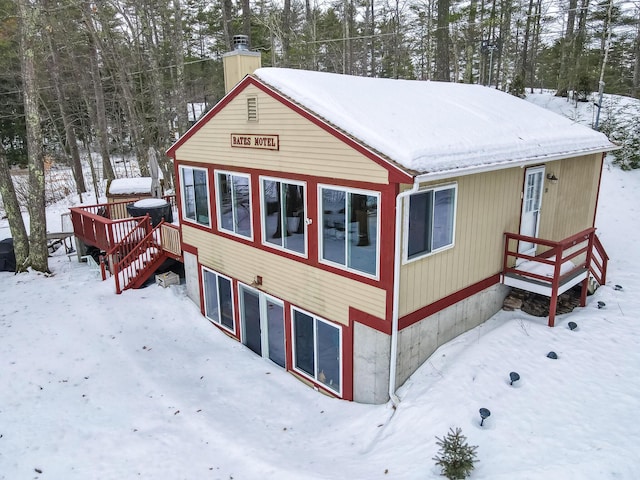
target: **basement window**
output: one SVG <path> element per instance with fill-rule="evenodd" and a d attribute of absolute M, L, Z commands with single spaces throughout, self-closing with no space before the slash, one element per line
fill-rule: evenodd
<path fill-rule="evenodd" d="M 254 122 L 258 122 L 258 100 L 256 96 L 248 96 L 247 99 L 247 117 L 248 121 Z"/>
<path fill-rule="evenodd" d="M 340 328 L 327 321 L 292 307 L 293 319 L 292 331 L 293 339 L 293 350 L 294 370 L 303 375 L 319 383 L 341 396 L 342 362 L 341 358 L 342 342 L 342 332 Z"/>

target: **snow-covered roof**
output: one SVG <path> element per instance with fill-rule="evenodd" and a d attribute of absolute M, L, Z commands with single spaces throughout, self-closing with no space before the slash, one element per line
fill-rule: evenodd
<path fill-rule="evenodd" d="M 407 169 L 419 173 L 445 172 L 484 166 L 490 169 L 506 163 L 555 159 L 611 150 L 616 147 L 602 134 L 509 94 L 485 86 L 453 83 L 372 78 L 280 68 L 260 68 L 253 74 L 261 81 L 311 112 Z"/>
<path fill-rule="evenodd" d="M 109 186 L 109 194 L 113 195 L 134 194 L 150 194 L 151 191 L 152 177 L 136 177 L 134 178 L 121 178 L 112 180 Z"/>

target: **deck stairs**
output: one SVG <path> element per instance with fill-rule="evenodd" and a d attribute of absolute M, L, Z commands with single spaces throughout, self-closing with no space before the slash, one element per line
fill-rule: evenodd
<path fill-rule="evenodd" d="M 179 229 L 176 225 L 163 221 L 154 227 L 149 216 L 111 219 L 111 212 L 101 206 L 71 208 L 75 236 L 87 245 L 94 246 L 102 251 L 99 263 L 103 281 L 110 277 L 114 277 L 116 294 L 130 288 L 140 288 L 167 259 L 182 261 L 182 254 Z M 109 204 L 108 208 L 113 209 L 113 204 Z"/>

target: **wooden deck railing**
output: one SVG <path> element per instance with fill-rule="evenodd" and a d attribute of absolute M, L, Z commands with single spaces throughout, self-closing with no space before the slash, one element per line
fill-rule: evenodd
<path fill-rule="evenodd" d="M 171 254 L 175 257 L 180 258 L 182 257 L 182 251 L 180 237 L 180 231 L 178 227 L 172 224 L 163 222 L 159 225 L 161 244 L 163 250 Z"/>
<path fill-rule="evenodd" d="M 590 273 L 601 286 L 606 280 L 606 272 L 608 257 L 602 245 L 595 234 L 595 228 L 590 228 L 560 241 L 553 241 L 511 233 L 505 233 L 505 240 L 503 264 L 503 278 L 509 275 L 516 276 L 535 285 L 546 286 L 550 292 L 549 326 L 553 326 L 558 294 L 562 293 L 561 288 L 568 288 L 583 281 L 581 300 L 582 307 L 586 304 L 587 287 Z M 544 252 L 536 256 L 527 255 L 518 252 L 518 246 L 521 242 L 531 243 L 547 248 Z M 551 270 L 551 274 L 540 273 L 539 270 Z"/>
<path fill-rule="evenodd" d="M 164 259 L 170 257 L 182 261 L 182 252 L 179 227 L 163 221 L 153 229 L 149 215 L 141 217 L 131 217 L 126 207 L 133 202 L 127 201 L 76 207 L 71 208 L 71 218 L 75 235 L 86 244 L 94 246 L 105 252 L 101 265 L 103 280 L 110 274 L 115 277 L 116 292 L 120 293 L 131 286 L 135 287 L 148 278 Z M 164 196 L 165 200 L 175 207 L 175 196 Z"/>
<path fill-rule="evenodd" d="M 95 246 L 105 252 L 111 249 L 114 245 L 113 240 L 123 237 L 126 233 L 126 223 L 118 224 L 134 218 L 143 218 L 141 217 L 131 217 L 126 207 L 134 202 L 130 201 L 125 201 L 74 207 L 70 208 L 72 223 L 75 235 L 86 244 Z M 168 195 L 162 198 L 170 203 L 173 209 L 175 209 L 175 195 Z"/>
<path fill-rule="evenodd" d="M 150 216 L 145 216 L 139 223 L 137 227 L 130 236 L 124 239 L 105 254 L 111 273 L 115 277 L 116 292 L 118 294 L 129 287 L 136 279 L 140 273 L 146 269 L 161 252 L 161 246 L 158 241 L 154 231 L 151 227 Z"/>
<path fill-rule="evenodd" d="M 112 220 L 104 216 L 79 207 L 70 208 L 72 222 L 75 236 L 82 240 L 85 244 L 94 246 L 103 251 L 108 251 L 121 239 L 127 235 L 135 224 L 136 218 L 132 217 L 116 220 Z"/>

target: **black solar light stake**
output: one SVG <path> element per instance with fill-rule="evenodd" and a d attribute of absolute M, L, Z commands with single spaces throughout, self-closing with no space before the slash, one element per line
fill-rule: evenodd
<path fill-rule="evenodd" d="M 570 330 L 575 330 L 577 328 L 577 324 L 574 322 L 572 321 L 568 323 L 568 326 Z"/>
<path fill-rule="evenodd" d="M 513 385 L 513 383 L 518 381 L 520 378 L 519 374 L 516 372 L 510 372 L 510 385 Z"/>
<path fill-rule="evenodd" d="M 558 357 L 556 353 L 552 351 L 550 351 L 547 355 L 548 358 L 553 359 L 558 359 Z"/>
<path fill-rule="evenodd" d="M 491 412 L 486 408 L 480 408 L 479 412 L 482 420 L 480 426 L 483 426 L 483 421 L 491 415 Z"/>

